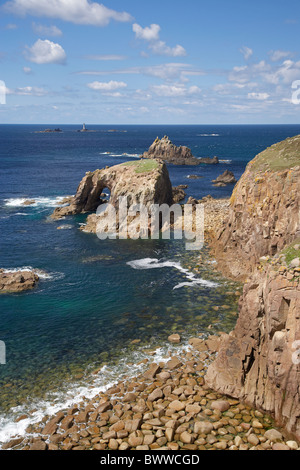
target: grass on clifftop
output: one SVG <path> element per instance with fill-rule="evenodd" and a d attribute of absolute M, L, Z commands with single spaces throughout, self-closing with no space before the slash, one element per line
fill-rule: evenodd
<path fill-rule="evenodd" d="M 135 172 L 138 174 L 152 171 L 158 169 L 159 163 L 155 160 L 148 159 L 146 160 L 139 160 L 131 162 L 127 162 L 122 164 L 124 166 L 130 166 L 135 167 Z"/>
<path fill-rule="evenodd" d="M 250 164 L 251 169 L 255 171 L 279 171 L 291 168 L 300 165 L 300 135 L 287 139 L 268 148 L 257 156 Z"/>

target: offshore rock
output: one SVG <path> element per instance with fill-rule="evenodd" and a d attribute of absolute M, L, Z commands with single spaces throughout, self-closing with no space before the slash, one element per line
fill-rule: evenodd
<path fill-rule="evenodd" d="M 179 147 L 173 144 L 170 139 L 166 135 L 161 139 L 157 138 L 150 147 L 149 150 L 142 155 L 142 158 L 147 159 L 160 159 L 168 163 L 176 165 L 198 165 L 202 163 L 210 164 L 210 163 L 214 164 L 219 162 L 218 157 L 210 158 L 204 158 L 200 159 L 193 156 L 191 149 L 185 146 L 181 146 Z"/>
<path fill-rule="evenodd" d="M 14 293 L 21 292 L 33 289 L 39 281 L 39 276 L 35 273 L 31 271 L 16 271 L 18 272 L 12 271 L 12 272 L 0 269 L 0 292 L 7 293 Z"/>
<path fill-rule="evenodd" d="M 148 209 L 154 204 L 161 205 L 163 204 L 172 205 L 173 201 L 173 196 L 172 187 L 167 168 L 164 162 L 157 160 L 137 160 L 139 161 L 130 162 L 87 173 L 80 183 L 75 195 L 71 200 L 69 205 L 62 207 L 57 207 L 51 217 L 56 220 L 71 215 L 95 212 L 99 206 L 109 203 L 109 205 L 115 208 L 118 214 L 119 209 L 119 198 L 126 198 L 128 208 L 135 205 L 142 205 Z M 82 231 L 95 233 L 99 222 L 99 218 L 95 213 L 88 216 L 86 225 L 82 227 Z M 109 201 L 100 199 L 104 189 L 108 189 L 110 193 Z"/>
<path fill-rule="evenodd" d="M 236 184 L 237 182 L 237 181 L 232 171 L 226 170 L 224 173 L 214 180 L 212 181 L 216 187 L 221 187 L 226 186 L 232 184 Z"/>

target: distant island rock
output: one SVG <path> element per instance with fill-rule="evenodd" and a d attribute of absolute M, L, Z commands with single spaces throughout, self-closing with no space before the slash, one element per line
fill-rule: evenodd
<path fill-rule="evenodd" d="M 36 133 L 60 133 L 63 131 L 59 128 L 53 129 L 47 128 L 47 129 L 40 131 L 36 131 Z"/>
<path fill-rule="evenodd" d="M 219 163 L 218 157 L 210 158 L 202 158 L 200 159 L 193 156 L 191 149 L 185 146 L 178 147 L 172 143 L 168 136 L 165 136 L 161 139 L 157 138 L 150 147 L 148 151 L 144 152 L 144 154 L 140 157 L 146 159 L 158 159 L 162 160 L 167 163 L 170 163 L 176 165 L 198 165 L 202 163 L 213 164 Z"/>
<path fill-rule="evenodd" d="M 39 276 L 31 270 L 25 271 L 12 271 L 0 269 L 0 293 L 16 293 L 25 291 L 33 289 L 39 281 Z"/>

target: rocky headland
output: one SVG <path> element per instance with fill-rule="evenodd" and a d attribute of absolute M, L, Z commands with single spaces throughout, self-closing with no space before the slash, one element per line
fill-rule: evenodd
<path fill-rule="evenodd" d="M 167 163 L 170 163 L 176 165 L 189 165 L 212 164 L 218 164 L 219 162 L 218 157 L 208 158 L 197 158 L 193 156 L 191 149 L 185 146 L 177 146 L 172 143 L 168 136 L 165 136 L 161 139 L 157 138 L 150 147 L 142 156 L 142 158 L 147 159 L 158 159 L 162 160 Z"/>
<path fill-rule="evenodd" d="M 206 384 L 218 392 L 227 394 L 273 415 L 277 423 L 282 426 L 293 436 L 300 440 L 300 409 L 299 388 L 300 372 L 296 349 L 300 336 L 299 240 L 300 230 L 299 208 L 300 154 L 300 136 L 296 136 L 269 148 L 257 156 L 248 166 L 244 174 L 234 190 L 230 203 L 229 215 L 212 243 L 212 247 L 221 270 L 234 279 L 246 280 L 243 294 L 240 300 L 239 317 L 235 330 L 224 338 L 216 361 L 211 364 L 205 378 Z"/>

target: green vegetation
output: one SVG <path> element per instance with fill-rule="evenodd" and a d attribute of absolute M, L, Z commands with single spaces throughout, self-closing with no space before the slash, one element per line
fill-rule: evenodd
<path fill-rule="evenodd" d="M 250 164 L 251 169 L 255 171 L 279 171 L 295 167 L 295 166 L 300 165 L 300 135 L 287 139 L 268 148 L 257 156 Z"/>
<path fill-rule="evenodd" d="M 131 162 L 127 162 L 122 164 L 124 166 L 130 166 L 135 167 L 135 172 L 138 174 L 152 171 L 158 169 L 159 165 L 157 161 L 156 160 L 148 159 L 142 160 L 144 159 L 140 160 L 139 160 Z"/>
<path fill-rule="evenodd" d="M 300 245 L 300 238 L 297 238 L 292 244 L 285 248 L 282 252 L 285 256 L 286 261 L 288 265 L 290 264 L 292 260 L 296 258 L 300 258 L 300 249 L 295 249 L 296 244 L 297 245 Z"/>

